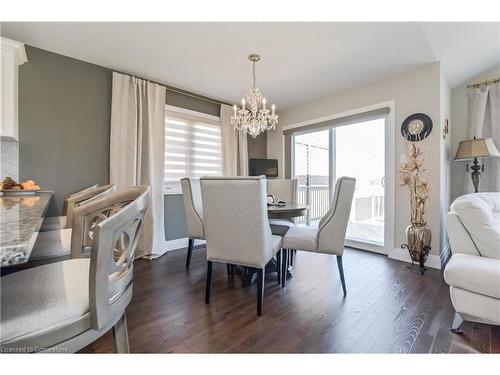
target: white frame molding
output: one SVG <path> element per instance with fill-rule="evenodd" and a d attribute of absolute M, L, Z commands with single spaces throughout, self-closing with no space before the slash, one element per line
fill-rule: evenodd
<path fill-rule="evenodd" d="M 363 249 L 387 255 L 392 258 L 404 260 L 390 255 L 394 252 L 394 225 L 395 209 L 394 205 L 395 197 L 395 106 L 395 100 L 391 100 L 352 110 L 330 115 L 289 125 L 282 128 L 282 155 L 281 160 L 282 168 L 283 172 L 285 168 L 285 137 L 283 131 L 301 127 L 335 119 L 346 117 L 383 108 L 389 108 L 389 113 L 386 117 L 386 124 L 385 139 L 386 147 L 385 170 L 385 178 L 386 192 L 384 209 L 386 214 L 384 230 L 384 247 L 347 240 L 346 246 L 361 248 L 362 244 Z M 293 177 L 293 148 L 291 151 L 291 172 Z"/>

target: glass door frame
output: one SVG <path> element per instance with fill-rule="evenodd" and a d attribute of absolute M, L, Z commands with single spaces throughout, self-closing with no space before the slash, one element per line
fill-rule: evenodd
<path fill-rule="evenodd" d="M 340 118 L 371 111 L 381 108 L 389 108 L 389 112 L 385 117 L 385 174 L 384 178 L 385 186 L 384 213 L 384 246 L 366 242 L 346 239 L 345 244 L 346 246 L 387 255 L 394 249 L 394 211 L 395 189 L 395 104 L 394 100 L 335 115 L 320 118 L 320 119 L 309 121 L 284 127 L 283 130 L 287 130 L 314 124 L 332 119 Z M 335 155 L 332 151 L 335 144 L 335 136 L 334 127 L 329 129 L 329 197 L 330 205 L 335 184 Z M 292 133 L 290 138 L 291 142 L 290 149 L 290 172 L 291 178 L 295 178 L 295 168 L 294 139 L 295 133 Z M 283 134 L 283 146 L 286 138 Z M 309 133 L 306 131 L 302 131 L 299 134 Z M 310 130 L 313 132 L 319 130 Z"/>

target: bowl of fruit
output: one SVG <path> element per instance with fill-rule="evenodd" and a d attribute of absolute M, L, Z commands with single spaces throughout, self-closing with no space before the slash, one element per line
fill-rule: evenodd
<path fill-rule="evenodd" d="M 41 189 L 33 180 L 29 180 L 19 183 L 10 177 L 6 177 L 0 184 L 0 191 L 5 195 L 27 195 L 34 194 Z"/>

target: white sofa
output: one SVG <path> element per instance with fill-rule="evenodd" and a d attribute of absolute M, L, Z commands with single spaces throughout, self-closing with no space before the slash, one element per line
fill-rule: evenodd
<path fill-rule="evenodd" d="M 456 312 L 451 327 L 453 333 L 461 333 L 460 326 L 464 320 L 500 325 L 500 192 L 496 193 L 478 193 L 461 196 L 454 201 L 447 216 L 447 228 L 452 252 L 452 256 L 446 267 L 444 274 L 445 279 L 450 288 L 451 299 Z"/>

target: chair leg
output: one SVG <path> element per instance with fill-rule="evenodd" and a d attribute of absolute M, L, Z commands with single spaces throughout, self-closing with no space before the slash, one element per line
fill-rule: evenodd
<path fill-rule="evenodd" d="M 194 245 L 194 239 L 192 239 L 190 238 L 188 242 L 188 249 L 186 263 L 186 269 L 189 269 L 192 253 Z"/>
<path fill-rule="evenodd" d="M 125 312 L 113 328 L 113 333 L 115 345 L 115 349 L 117 353 L 130 353 L 129 345 L 127 328 L 126 317 Z"/>
<path fill-rule="evenodd" d="M 276 266 L 277 270 L 277 280 L 279 286 L 281 283 L 282 264 L 281 260 L 282 256 L 282 250 L 280 249 L 277 254 L 276 256 L 277 260 Z"/>
<path fill-rule="evenodd" d="M 257 315 L 260 316 L 262 315 L 262 310 L 264 295 L 265 272 L 264 269 L 258 269 L 257 272 L 258 294 L 257 292 Z"/>
<path fill-rule="evenodd" d="M 340 275 L 342 287 L 344 295 L 345 297 L 347 293 L 346 288 L 344 273 L 343 269 L 342 256 L 337 256 L 337 263 Z"/>
<path fill-rule="evenodd" d="M 212 261 L 207 261 L 207 273 L 206 288 L 205 303 L 208 304 L 210 303 L 211 290 L 212 284 Z"/>
<path fill-rule="evenodd" d="M 291 267 L 293 267 L 294 264 L 294 260 L 295 250 L 290 250 L 289 257 L 289 262 Z"/>
<path fill-rule="evenodd" d="M 455 313 L 450 328 L 452 333 L 458 334 L 462 334 L 463 332 L 460 328 L 460 327 L 463 322 L 463 318 L 456 312 Z"/>
<path fill-rule="evenodd" d="M 287 279 L 288 265 L 288 258 L 289 250 L 287 249 L 282 249 L 282 264 L 281 269 L 282 273 L 281 278 L 281 286 L 284 287 L 285 287 Z"/>

